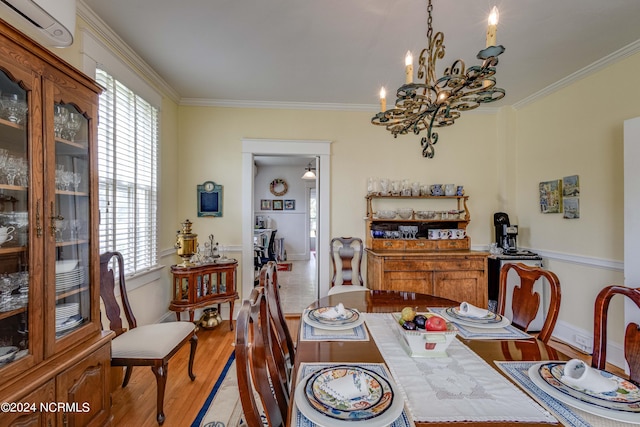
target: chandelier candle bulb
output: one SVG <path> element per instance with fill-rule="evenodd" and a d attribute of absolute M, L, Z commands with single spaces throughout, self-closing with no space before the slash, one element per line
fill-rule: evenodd
<path fill-rule="evenodd" d="M 496 6 L 494 6 L 489 16 L 488 20 L 488 24 L 486 36 L 486 47 L 495 46 L 497 41 L 497 26 L 499 18 L 499 14 L 498 10 Z"/>
<path fill-rule="evenodd" d="M 382 112 L 386 111 L 386 92 L 383 86 L 380 91 L 380 102 L 381 110 Z"/>
<path fill-rule="evenodd" d="M 409 84 L 413 82 L 413 59 L 412 55 L 410 51 L 408 51 L 405 58 L 405 84 Z"/>

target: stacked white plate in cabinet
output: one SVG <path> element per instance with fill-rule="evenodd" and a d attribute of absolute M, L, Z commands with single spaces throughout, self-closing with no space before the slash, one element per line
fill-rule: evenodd
<path fill-rule="evenodd" d="M 56 291 L 57 293 L 65 291 L 81 286 L 84 282 L 84 268 L 77 268 L 70 271 L 62 273 L 56 273 Z"/>
<path fill-rule="evenodd" d="M 56 305 L 56 333 L 62 332 L 74 327 L 84 321 L 80 315 L 80 303 L 64 303 Z"/>
<path fill-rule="evenodd" d="M 80 303 L 64 303 L 56 305 L 56 325 L 65 321 L 69 318 L 79 314 L 80 312 Z"/>

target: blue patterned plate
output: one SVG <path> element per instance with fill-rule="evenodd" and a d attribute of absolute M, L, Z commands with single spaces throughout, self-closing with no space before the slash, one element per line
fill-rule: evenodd
<path fill-rule="evenodd" d="M 393 402 L 393 391 L 388 381 L 374 372 L 355 366 L 335 366 L 323 369 L 313 374 L 306 383 L 305 388 L 306 397 L 312 408 L 324 415 L 331 418 L 348 421 L 362 421 L 377 417 L 381 415 L 390 408 Z M 358 374 L 363 373 L 368 386 L 369 395 L 353 399 L 342 400 L 323 390 L 323 385 L 335 379 L 348 375 Z"/>
<path fill-rule="evenodd" d="M 331 305 L 327 307 L 322 307 L 310 310 L 308 313 L 310 319 L 324 325 L 346 325 L 354 323 L 359 319 L 360 315 L 358 311 L 350 308 L 345 308 L 345 313 L 338 317 L 334 318 L 330 318 L 324 317 L 324 313 L 334 309 Z"/>
<path fill-rule="evenodd" d="M 498 323 L 502 322 L 502 316 L 498 314 L 492 312 L 488 312 L 486 316 L 482 317 L 478 317 L 470 316 L 464 314 L 460 312 L 459 306 L 454 306 L 445 309 L 445 313 L 451 317 L 457 319 L 475 323 L 487 324 Z"/>
<path fill-rule="evenodd" d="M 615 392 L 599 393 L 562 382 L 561 380 L 566 362 L 550 362 L 542 364 L 538 367 L 539 376 L 549 385 L 560 392 L 564 394 L 591 404 L 600 406 L 607 409 L 612 410 L 630 412 L 640 415 L 640 389 L 629 381 L 612 374 L 605 371 L 599 371 L 602 376 L 615 380 L 618 384 L 618 388 Z"/>

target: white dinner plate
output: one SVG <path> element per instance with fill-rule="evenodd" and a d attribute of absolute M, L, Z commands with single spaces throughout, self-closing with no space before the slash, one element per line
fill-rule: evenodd
<path fill-rule="evenodd" d="M 559 381 L 553 382 L 558 384 L 553 385 L 542 377 L 540 370 L 550 363 L 548 362 L 533 364 L 528 370 L 528 374 L 533 383 L 546 393 L 557 400 L 568 405 L 592 414 L 617 421 L 640 424 L 640 421 L 638 413 L 610 409 L 590 403 L 567 394 L 560 389 L 567 386 Z"/>
<path fill-rule="evenodd" d="M 494 329 L 508 327 L 511 323 L 510 319 L 504 316 L 501 316 L 501 322 L 491 323 L 476 322 L 470 319 L 464 319 L 456 318 L 447 314 L 445 309 L 440 312 L 440 315 L 450 322 L 456 323 L 464 326 L 480 328 L 487 329 Z"/>
<path fill-rule="evenodd" d="M 309 312 L 305 310 L 303 317 L 303 321 L 309 325 L 319 329 L 332 330 L 345 330 L 352 329 L 359 326 L 364 323 L 364 316 L 359 315 L 357 320 L 352 323 L 331 325 L 325 324 L 315 321 L 309 317 Z"/>
<path fill-rule="evenodd" d="M 475 323 L 491 324 L 500 323 L 502 320 L 502 316 L 498 314 L 488 311 L 487 315 L 482 317 L 470 316 L 465 314 L 460 311 L 459 306 L 454 306 L 444 309 L 445 313 L 450 317 L 460 320 L 468 320 Z"/>
<path fill-rule="evenodd" d="M 344 315 L 335 318 L 331 318 L 323 317 L 323 314 L 328 311 L 335 311 L 334 306 L 327 306 L 309 310 L 308 313 L 309 319 L 315 322 L 327 325 L 335 326 L 336 325 L 351 325 L 358 321 L 360 317 L 360 313 L 357 310 L 349 308 L 344 308 Z"/>
<path fill-rule="evenodd" d="M 363 420 L 341 420 L 328 417 L 312 407 L 307 398 L 305 387 L 308 381 L 314 374 L 310 374 L 301 380 L 296 387 L 295 394 L 295 401 L 297 406 L 301 413 L 311 421 L 319 426 L 332 427 L 350 427 L 362 425 L 369 427 L 380 427 L 387 426 L 395 421 L 401 415 L 404 408 L 404 401 L 395 384 L 391 378 L 386 378 L 391 386 L 393 396 L 393 400 L 391 406 L 381 414 L 376 417 Z"/>

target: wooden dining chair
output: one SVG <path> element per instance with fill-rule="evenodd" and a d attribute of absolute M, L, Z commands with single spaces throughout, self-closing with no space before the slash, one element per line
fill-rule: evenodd
<path fill-rule="evenodd" d="M 612 285 L 604 288 L 600 291 L 595 300 L 594 317 L 594 335 L 592 359 L 592 366 L 603 371 L 606 367 L 607 341 L 607 317 L 609 305 L 612 297 L 618 294 L 623 295 L 631 299 L 640 309 L 640 288 L 634 288 Z M 627 326 L 625 331 L 624 352 L 630 373 L 630 380 L 640 386 L 640 325 L 631 321 Z"/>
<path fill-rule="evenodd" d="M 362 268 L 363 252 L 363 243 L 360 238 L 352 237 L 336 237 L 331 240 L 330 249 L 330 257 L 332 262 L 333 274 L 331 281 L 331 287 L 328 292 L 328 296 L 338 293 L 362 290 L 367 290 L 364 283 L 361 272 Z"/>
<path fill-rule="evenodd" d="M 248 299 L 244 301 L 237 318 L 235 347 L 236 357 L 236 371 L 241 403 L 246 423 L 250 427 L 263 427 L 265 419 L 269 426 L 276 427 L 284 426 L 287 414 L 289 401 L 287 396 L 288 392 L 283 388 L 278 378 L 276 363 L 270 343 L 272 339 L 271 324 L 264 287 L 257 286 L 253 289 Z"/>
<path fill-rule="evenodd" d="M 118 252 L 108 252 L 100 255 L 100 293 L 109 323 L 109 329 L 115 332 L 117 336 L 112 340 L 111 357 L 111 366 L 124 366 L 126 370 L 122 384 L 123 388 L 127 386 L 134 366 L 150 366 L 156 378 L 157 390 L 157 413 L 156 417 L 158 424 L 162 425 L 165 419 L 163 408 L 164 396 L 167 377 L 168 361 L 183 345 L 189 342 L 191 346 L 188 367 L 189 378 L 194 381 L 193 365 L 197 344 L 197 337 L 194 324 L 186 321 L 168 322 L 138 326 L 129 302 L 125 282 L 123 256 Z M 116 300 L 115 291 L 116 281 L 119 287 L 122 306 L 128 325 L 128 330 L 123 324 L 120 307 Z M 112 259 L 116 261 L 117 276 L 113 269 Z"/>
<path fill-rule="evenodd" d="M 500 282 L 497 311 L 500 315 L 505 315 L 507 292 L 507 277 L 510 270 L 514 271 L 520 279 L 520 285 L 513 288 L 512 305 L 513 315 L 511 320 L 514 325 L 526 332 L 530 324 L 536 317 L 539 308 L 542 303 L 540 294 L 534 290 L 534 283 L 541 278 L 545 278 L 549 284 L 550 290 L 550 303 L 543 326 L 536 337 L 546 343 L 550 340 L 559 313 L 561 298 L 560 281 L 554 273 L 541 267 L 526 265 L 522 263 L 507 263 L 502 268 L 500 274 Z"/>
<path fill-rule="evenodd" d="M 282 367 L 285 371 L 287 382 L 290 385 L 291 376 L 295 362 L 295 346 L 283 312 L 282 305 L 280 298 L 279 287 L 277 276 L 277 263 L 271 260 L 262 268 L 260 276 L 260 283 L 265 289 L 268 305 L 269 313 L 273 323 L 273 327 L 277 346 L 282 355 L 284 363 Z"/>

